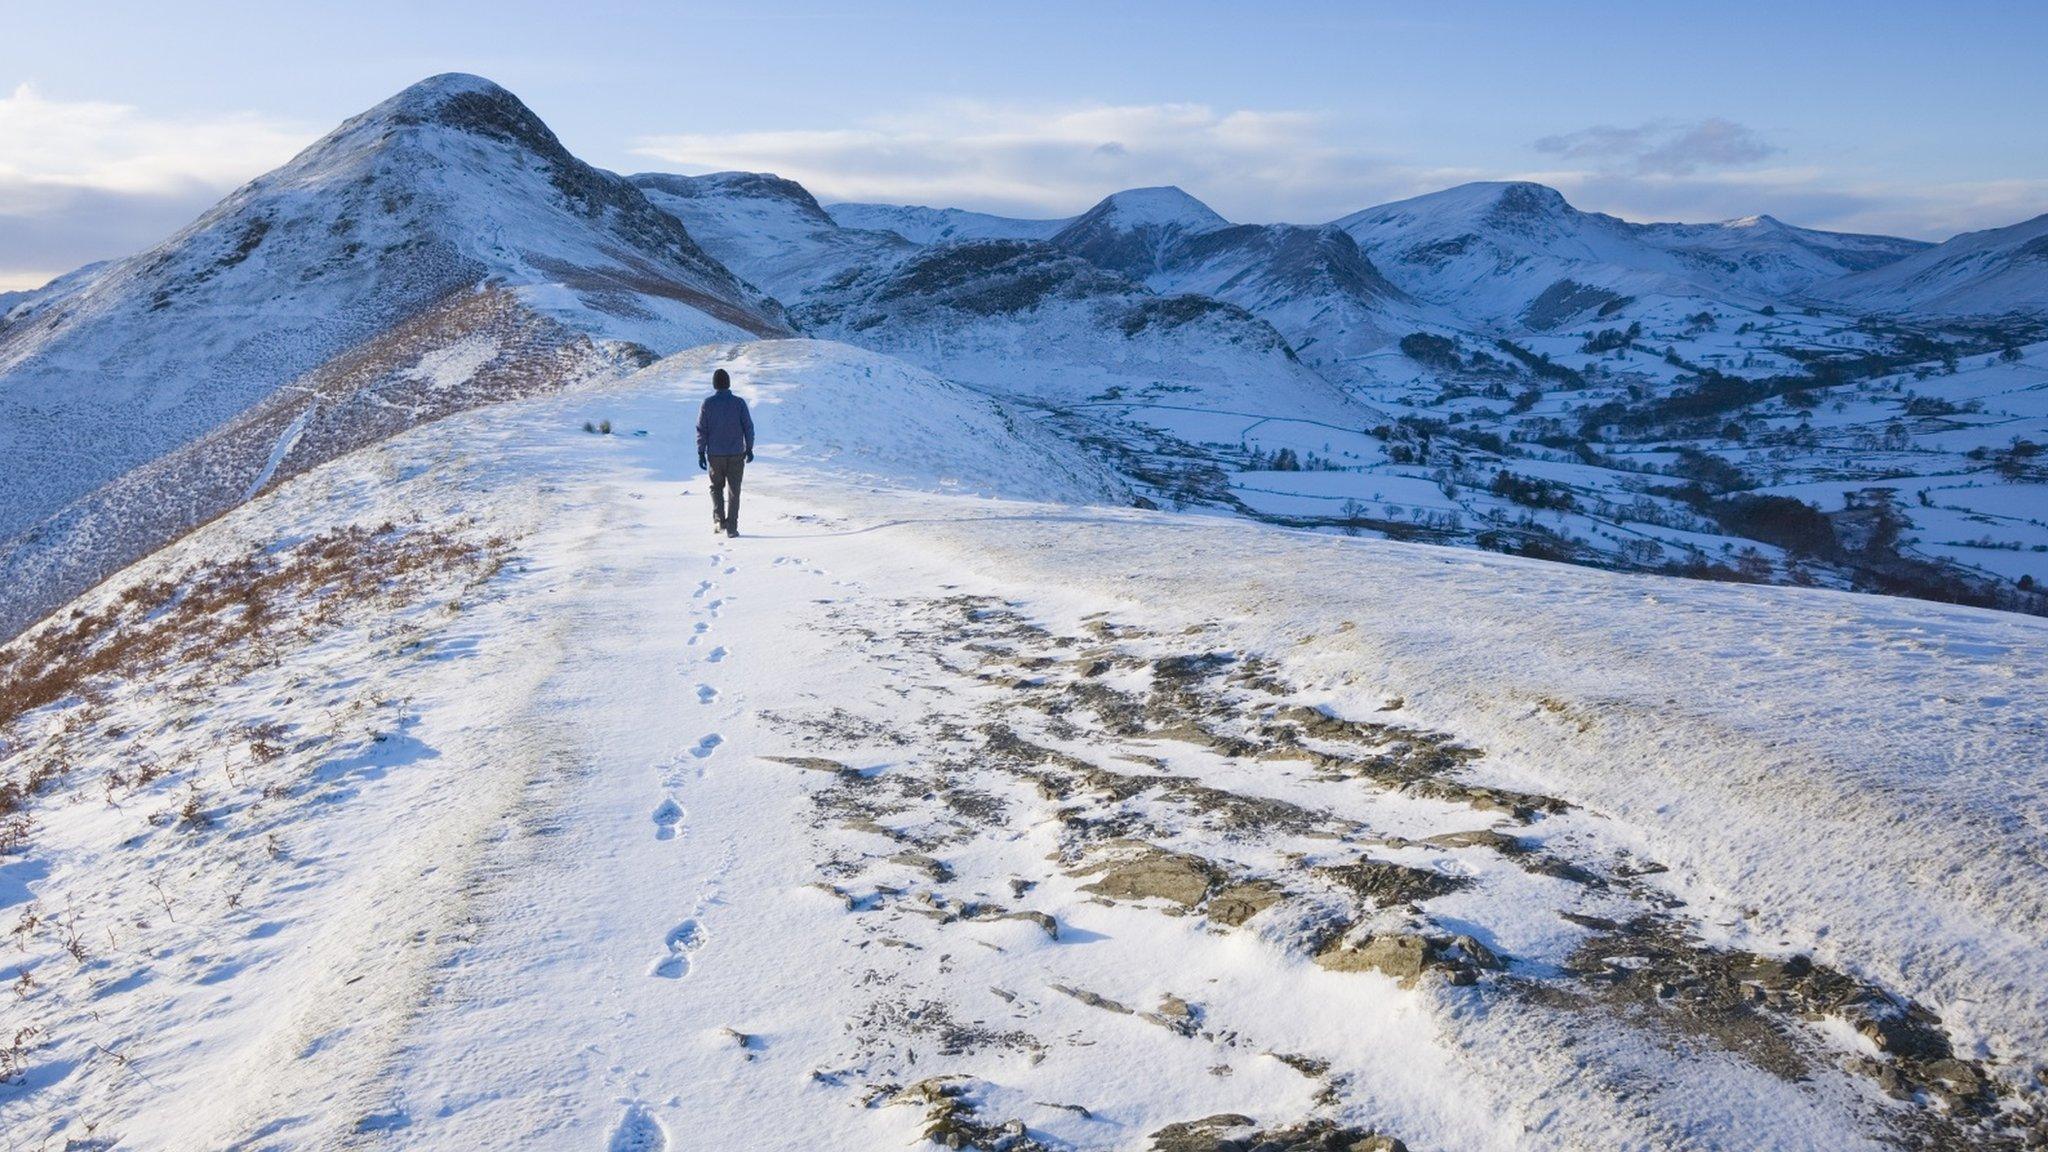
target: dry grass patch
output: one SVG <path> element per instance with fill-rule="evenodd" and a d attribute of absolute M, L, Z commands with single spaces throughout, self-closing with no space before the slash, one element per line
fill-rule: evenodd
<path fill-rule="evenodd" d="M 269 644 L 321 630 L 347 615 L 399 606 L 419 599 L 430 586 L 454 576 L 478 577 L 496 569 L 508 544 L 501 538 L 473 543 L 443 530 L 419 527 L 403 529 L 389 522 L 375 529 L 356 526 L 334 529 L 288 547 L 258 552 L 231 560 L 201 562 L 176 575 L 133 584 L 97 611 L 76 609 L 0 648 L 0 729 L 33 711 L 71 699 L 89 700 L 110 685 L 159 675 L 174 666 L 201 664 L 243 672 L 263 662 Z"/>
<path fill-rule="evenodd" d="M 480 581 L 495 573 L 510 549 L 506 539 L 472 540 L 450 529 L 388 522 L 378 527 L 347 526 L 231 559 L 199 561 L 171 575 L 134 582 L 91 611 L 77 607 L 0 646 L 0 760 L 10 759 L 9 737 L 24 719 L 47 709 L 72 709 L 57 747 L 63 749 L 95 726 L 98 707 L 124 685 L 148 684 L 157 689 L 192 693 L 227 683 L 259 667 L 278 662 L 285 650 L 337 625 L 419 603 L 440 587 Z M 70 770 L 62 753 L 41 755 L 23 771 L 0 777 L 0 852 L 19 851 L 28 839 L 30 802 Z M 252 761 L 260 763 L 280 755 L 281 730 L 254 728 L 244 732 Z M 107 781 L 110 799 L 117 785 L 142 785 L 165 772 L 161 765 L 147 760 Z M 180 814 L 187 826 L 202 827 L 208 814 L 195 797 Z"/>

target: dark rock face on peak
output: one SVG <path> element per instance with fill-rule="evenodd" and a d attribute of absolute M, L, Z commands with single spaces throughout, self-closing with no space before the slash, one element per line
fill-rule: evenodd
<path fill-rule="evenodd" d="M 365 113 L 360 119 L 372 123 L 381 121 L 395 127 L 432 124 L 491 139 L 504 141 L 544 154 L 568 155 L 553 132 L 515 94 L 488 80 L 463 73 L 446 73 L 421 81 Z"/>
<path fill-rule="evenodd" d="M 1530 182 L 1512 182 L 1502 186 L 1492 211 L 1494 218 L 1503 220 L 1542 216 L 1562 215 L 1576 212 L 1560 192 L 1547 186 Z"/>
<path fill-rule="evenodd" d="M 833 333 L 858 342 L 891 344 L 899 335 L 912 345 L 936 338 L 972 347 L 979 331 L 1023 332 L 1044 353 L 1070 343 L 1103 350 L 1140 337 L 1223 343 L 1255 356 L 1270 356 L 1292 363 L 1295 357 L 1283 338 L 1269 325 L 1236 305 L 1198 295 L 1159 295 L 1122 276 L 1036 241 L 993 240 L 961 242 L 924 249 L 878 272 L 851 269 L 819 288 L 796 314 L 805 327 Z M 1052 353 L 1045 362 L 1059 364 L 1064 354 Z"/>
<path fill-rule="evenodd" d="M 1180 257 L 1193 264 L 1230 256 L 1259 258 L 1229 286 L 1234 287 L 1257 281 L 1285 290 L 1334 290 L 1366 298 L 1402 298 L 1404 294 L 1386 280 L 1349 234 L 1332 226 L 1314 227 L 1290 225 L 1237 225 L 1187 239 Z"/>

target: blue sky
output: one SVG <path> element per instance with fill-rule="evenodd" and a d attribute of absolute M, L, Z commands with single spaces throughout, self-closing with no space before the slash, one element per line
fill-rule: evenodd
<path fill-rule="evenodd" d="M 1638 219 L 1715 219 L 1766 212 L 1796 224 L 1937 238 L 2048 212 L 2048 3 L 1953 3 L 1269 3 L 810 4 L 536 3 L 107 3 L 10 6 L 0 47 L 0 290 L 154 243 L 238 183 L 279 163 L 341 119 L 436 71 L 480 72 L 516 91 L 584 158 L 613 170 L 758 168 L 801 179 L 823 198 L 941 203 L 1030 215 L 1068 215 L 1119 187 L 1177 182 L 1235 220 L 1313 220 L 1471 179 L 1536 178 L 1560 188 L 1578 206 Z"/>

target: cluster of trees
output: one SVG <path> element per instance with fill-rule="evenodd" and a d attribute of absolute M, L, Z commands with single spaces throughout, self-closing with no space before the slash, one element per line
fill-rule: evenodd
<path fill-rule="evenodd" d="M 1588 354 L 1599 354 L 1630 346 L 1643 335 L 1640 321 L 1632 322 L 1626 330 L 1618 329 L 1604 329 L 1587 336 L 1582 344 L 1581 351 Z"/>
<path fill-rule="evenodd" d="M 1547 354 L 1536 353 L 1504 337 L 1497 339 L 1496 344 L 1501 350 L 1506 352 L 1539 378 L 1556 380 L 1569 386 L 1582 388 L 1587 385 L 1582 373 L 1565 365 L 1554 363 Z"/>
<path fill-rule="evenodd" d="M 2043 459 L 2045 449 L 2042 445 L 2022 438 L 2015 438 L 2007 447 L 1999 449 L 1973 448 L 1966 455 L 1973 460 L 1990 462 L 1995 472 L 2005 479 L 2015 481 L 2048 481 L 2048 460 Z"/>
<path fill-rule="evenodd" d="M 1571 492 L 1562 485 L 1535 477 L 1527 477 L 1502 469 L 1497 472 L 1489 486 L 1489 491 L 1495 495 L 1524 506 L 1539 509 L 1566 511 L 1577 510 L 1578 502 Z"/>
<path fill-rule="evenodd" d="M 1819 558 L 1834 557 L 1840 552 L 1840 544 L 1830 518 L 1812 505 L 1792 497 L 1757 494 L 1741 494 L 1707 502 L 1704 509 L 1726 530 L 1733 534 L 1775 545 L 1794 555 Z"/>
<path fill-rule="evenodd" d="M 1309 471 L 1345 471 L 1345 466 L 1334 460 L 1322 457 L 1313 452 L 1303 455 L 1290 448 L 1283 447 L 1268 453 L 1262 453 L 1254 448 L 1247 452 L 1246 469 L 1254 471 L 1279 471 L 1286 472 Z"/>
<path fill-rule="evenodd" d="M 1421 332 L 1415 332 L 1401 338 L 1399 346 L 1404 355 L 1422 365 L 1441 370 L 1454 371 L 1463 368 L 1456 341 L 1444 336 Z"/>

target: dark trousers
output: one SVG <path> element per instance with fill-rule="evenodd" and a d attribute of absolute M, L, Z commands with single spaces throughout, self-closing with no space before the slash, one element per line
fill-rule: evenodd
<path fill-rule="evenodd" d="M 744 454 L 708 455 L 710 487 L 715 523 L 736 530 L 745 460 Z M 729 503 L 726 497 L 727 486 L 731 489 Z"/>

